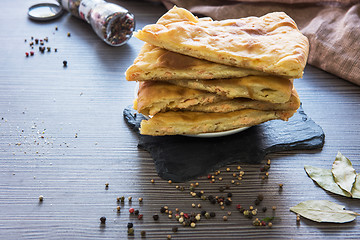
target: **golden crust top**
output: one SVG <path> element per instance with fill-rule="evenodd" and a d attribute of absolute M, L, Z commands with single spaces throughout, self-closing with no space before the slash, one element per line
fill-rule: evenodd
<path fill-rule="evenodd" d="M 264 72 L 271 74 L 286 76 L 290 78 L 297 78 L 301 77 L 307 60 L 309 44 L 307 39 L 298 29 L 295 23 L 289 16 L 282 12 L 276 12 L 267 14 L 261 17 L 253 17 L 216 21 L 207 18 L 207 21 L 201 21 L 185 9 L 174 7 L 161 17 L 156 24 L 148 25 L 133 35 L 139 39 L 165 49 L 198 58 L 227 65 L 251 69 Z"/>

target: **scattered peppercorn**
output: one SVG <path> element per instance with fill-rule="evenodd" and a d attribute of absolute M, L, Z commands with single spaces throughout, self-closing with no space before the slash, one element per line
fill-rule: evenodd
<path fill-rule="evenodd" d="M 42 202 L 44 198 L 43 195 L 40 195 L 39 197 L 39 201 Z"/>
<path fill-rule="evenodd" d="M 223 216 L 223 221 L 227 221 L 228 219 L 228 217 L 227 216 Z"/>
<path fill-rule="evenodd" d="M 174 226 L 173 228 L 172 226 L 172 231 L 175 232 L 179 231 L 178 230 L 178 227 Z"/>
<path fill-rule="evenodd" d="M 197 227 L 196 226 L 196 223 L 195 222 L 191 222 L 190 226 L 193 228 Z"/>
<path fill-rule="evenodd" d="M 268 211 L 267 210 L 267 207 L 263 207 L 262 210 L 264 212 Z"/>
<path fill-rule="evenodd" d="M 154 213 L 153 218 L 154 220 L 158 220 L 159 219 L 159 215 L 155 214 Z"/>
<path fill-rule="evenodd" d="M 136 215 L 140 214 L 139 213 L 139 210 L 135 210 L 134 213 Z"/>
<path fill-rule="evenodd" d="M 168 180 L 168 183 L 171 184 L 172 182 L 172 180 Z"/>
<path fill-rule="evenodd" d="M 127 228 L 133 228 L 133 223 L 129 222 L 127 225 Z"/>
<path fill-rule="evenodd" d="M 273 225 L 272 222 L 269 222 L 268 225 L 269 228 L 272 228 Z"/>
<path fill-rule="evenodd" d="M 277 207 L 276 206 L 272 206 L 272 210 L 274 210 L 275 211 Z"/>
<path fill-rule="evenodd" d="M 150 180 L 151 183 L 155 183 L 155 180 L 153 179 Z"/>
<path fill-rule="evenodd" d="M 63 62 L 63 67 L 67 67 L 67 61 L 65 59 Z"/>
<path fill-rule="evenodd" d="M 100 217 L 100 220 L 101 224 L 105 224 L 106 222 L 106 217 L 102 216 L 104 217 Z"/>
<path fill-rule="evenodd" d="M 128 198 L 129 203 L 130 202 L 132 202 L 132 197 L 130 195 Z"/>
<path fill-rule="evenodd" d="M 105 187 L 108 188 L 109 187 L 109 183 L 105 183 Z"/>
<path fill-rule="evenodd" d="M 142 237 L 145 237 L 146 235 L 146 231 L 142 230 L 144 231 L 140 231 L 142 232 L 140 233 Z"/>
<path fill-rule="evenodd" d="M 134 229 L 132 228 L 128 228 L 128 235 L 134 235 Z"/>
<path fill-rule="evenodd" d="M 135 210 L 133 209 L 135 208 L 130 208 L 129 211 L 130 214 L 133 214 Z"/>
<path fill-rule="evenodd" d="M 119 207 L 121 206 L 117 206 L 117 211 L 119 212 L 121 208 Z"/>
<path fill-rule="evenodd" d="M 71 35 L 70 31 L 69 33 L 68 31 L 67 36 L 70 37 Z"/>
<path fill-rule="evenodd" d="M 283 184 L 279 184 L 279 188 L 282 189 L 283 188 Z"/>
<path fill-rule="evenodd" d="M 171 239 L 171 235 L 167 235 L 167 239 L 170 240 Z"/>
<path fill-rule="evenodd" d="M 214 212 L 210 212 L 210 217 L 215 217 L 216 215 L 216 213 Z"/>

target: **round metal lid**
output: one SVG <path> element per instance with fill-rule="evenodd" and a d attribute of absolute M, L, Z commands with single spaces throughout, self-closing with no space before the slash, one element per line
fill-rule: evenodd
<path fill-rule="evenodd" d="M 28 11 L 28 15 L 30 19 L 40 21 L 46 21 L 55 19 L 62 15 L 63 12 L 63 8 L 59 5 L 51 3 L 39 3 L 41 4 L 36 4 L 30 7 Z"/>

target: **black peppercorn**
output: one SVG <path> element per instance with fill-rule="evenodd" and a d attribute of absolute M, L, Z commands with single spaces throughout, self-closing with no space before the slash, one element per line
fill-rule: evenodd
<path fill-rule="evenodd" d="M 67 61 L 65 59 L 63 62 L 63 67 L 67 67 Z"/>
<path fill-rule="evenodd" d="M 178 227 L 174 226 L 173 228 L 172 226 L 172 231 L 175 232 L 179 231 L 178 230 Z"/>
<path fill-rule="evenodd" d="M 106 216 L 105 218 L 104 216 L 100 218 L 100 220 L 101 224 L 105 224 L 106 222 Z"/>
<path fill-rule="evenodd" d="M 205 216 L 206 212 L 205 210 L 202 210 L 201 213 L 202 216 Z"/>
<path fill-rule="evenodd" d="M 165 207 L 161 207 L 160 210 L 161 213 L 165 213 L 166 209 Z"/>
<path fill-rule="evenodd" d="M 210 217 L 215 217 L 216 216 L 215 212 L 210 212 Z"/>
<path fill-rule="evenodd" d="M 214 204 L 218 201 L 214 198 L 213 198 L 209 200 L 211 201 L 210 202 L 213 204 Z"/>
<path fill-rule="evenodd" d="M 127 225 L 127 228 L 133 228 L 133 223 L 129 222 Z"/>
<path fill-rule="evenodd" d="M 156 214 L 154 214 L 153 217 L 154 220 L 158 220 L 159 218 L 160 217 Z"/>
<path fill-rule="evenodd" d="M 264 197 L 262 194 L 259 194 L 257 198 L 259 201 L 263 201 Z"/>
<path fill-rule="evenodd" d="M 224 201 L 225 205 L 231 205 L 232 201 L 229 199 L 227 199 Z"/>
<path fill-rule="evenodd" d="M 255 205 L 259 205 L 261 201 L 258 199 L 257 198 L 254 202 Z"/>
<path fill-rule="evenodd" d="M 140 214 L 139 213 L 139 210 L 135 210 L 134 213 L 136 215 Z"/>
<path fill-rule="evenodd" d="M 228 197 L 232 197 L 232 193 L 230 191 L 227 195 Z"/>

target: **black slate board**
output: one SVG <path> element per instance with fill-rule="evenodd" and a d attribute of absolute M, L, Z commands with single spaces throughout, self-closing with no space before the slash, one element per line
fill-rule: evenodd
<path fill-rule="evenodd" d="M 159 176 L 166 180 L 170 179 L 174 182 L 182 182 L 194 179 L 199 176 L 207 175 L 210 172 L 231 163 L 258 163 L 262 161 L 267 154 L 281 151 L 323 148 L 325 135 L 322 128 L 309 118 L 305 113 L 301 107 L 287 122 L 279 120 L 270 121 L 250 128 L 242 132 L 228 136 L 211 138 L 200 138 L 181 136 L 148 136 L 139 134 L 139 126 L 144 117 L 129 106 L 123 112 L 126 121 L 133 131 L 137 133 L 139 138 L 138 147 L 144 149 L 149 152 L 154 160 L 156 169 Z"/>

